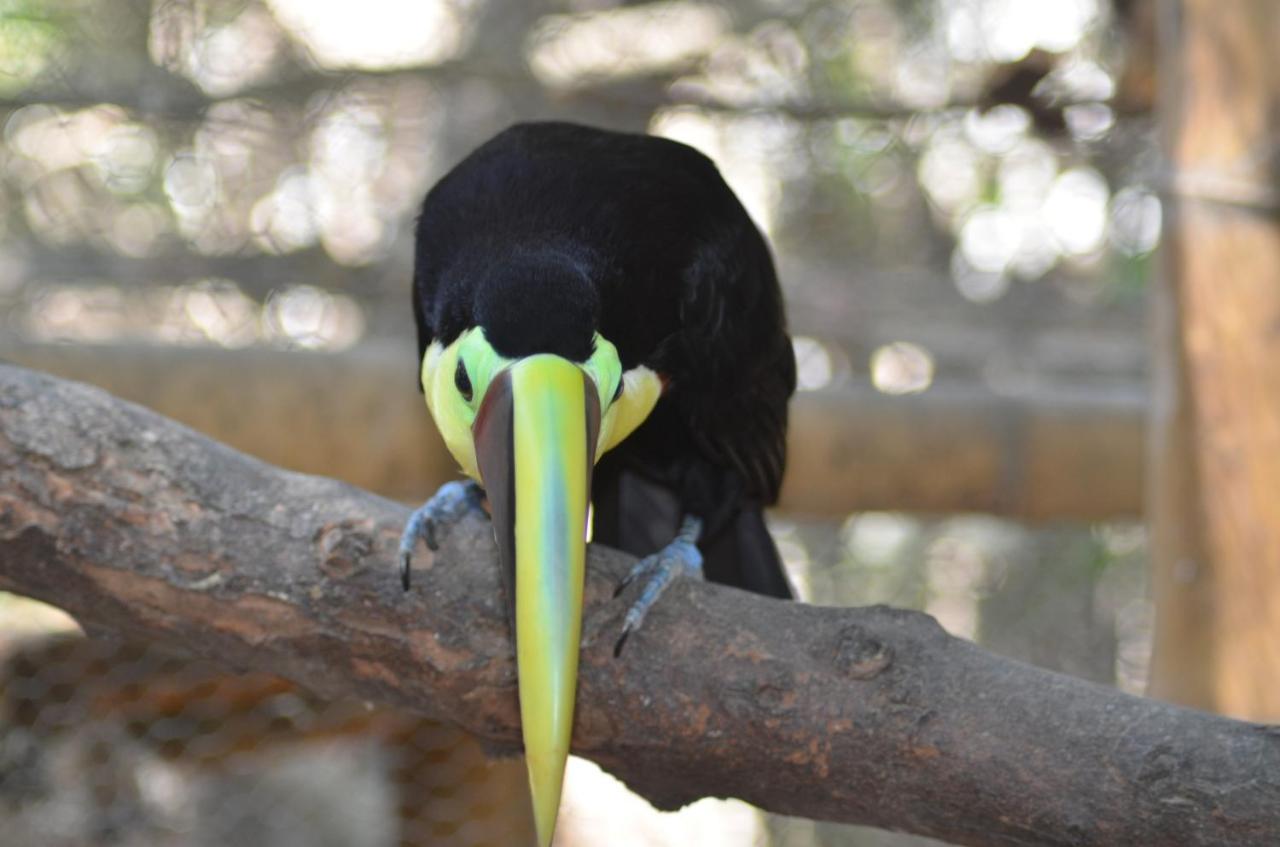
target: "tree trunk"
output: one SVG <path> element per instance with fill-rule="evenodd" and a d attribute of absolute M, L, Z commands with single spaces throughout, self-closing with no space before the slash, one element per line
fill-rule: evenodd
<path fill-rule="evenodd" d="M 1270 719 L 1280 717 L 1280 233 L 1276 167 L 1280 126 L 1280 5 L 1271 0 L 1187 0 L 1164 8 L 1161 118 L 1172 175 L 1168 194 L 1162 289 L 1157 293 L 1156 388 L 1153 405 L 1149 497 L 1157 625 L 1152 694 L 1239 717 Z"/>

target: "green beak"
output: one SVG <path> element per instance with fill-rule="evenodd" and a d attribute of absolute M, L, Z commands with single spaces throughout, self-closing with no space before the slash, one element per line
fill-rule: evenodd
<path fill-rule="evenodd" d="M 560 357 L 544 354 L 521 359 L 493 378 L 472 427 L 479 469 L 490 504 L 509 597 L 514 585 L 514 615 L 521 722 L 536 826 L 540 847 L 549 847 L 553 836 L 572 730 L 579 655 L 589 491 L 600 414 L 597 388 L 580 367 Z"/>

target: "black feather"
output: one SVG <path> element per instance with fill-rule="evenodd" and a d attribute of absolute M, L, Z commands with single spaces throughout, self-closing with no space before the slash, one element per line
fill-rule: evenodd
<path fill-rule="evenodd" d="M 580 361 L 588 357 L 595 330 L 616 345 L 625 369 L 644 363 L 669 379 L 669 389 L 645 424 L 601 461 L 593 480 L 597 540 L 617 544 L 661 526 L 666 537 L 645 552 L 669 542 L 684 512 L 704 518 L 702 548 L 709 578 L 789 597 L 776 552 L 763 528 L 762 508 L 776 501 L 784 467 L 787 402 L 795 387 L 795 366 L 773 262 L 764 239 L 710 160 L 691 148 L 670 140 L 559 123 L 514 125 L 477 149 L 430 190 L 418 221 L 413 292 L 421 355 L 434 338 L 448 344 L 469 326 L 482 325 L 497 350 L 510 357 L 548 351 Z M 670 494 L 678 508 L 635 506 L 638 480 Z M 647 527 L 644 532 L 627 532 L 627 522 Z"/>

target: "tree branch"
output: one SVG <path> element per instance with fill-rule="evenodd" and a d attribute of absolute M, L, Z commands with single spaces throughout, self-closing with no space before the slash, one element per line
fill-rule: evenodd
<path fill-rule="evenodd" d="M 575 751 L 603 765 L 661 807 L 673 807 L 705 795 L 736 796 L 776 812 L 908 830 L 971 845 L 1280 844 L 1280 730 L 1180 709 L 1001 659 L 946 634 L 928 616 L 883 608 L 833 609 L 769 600 L 719 586 L 682 582 L 672 588 L 618 661 L 610 653 L 626 602 L 609 596 L 629 557 L 597 547 L 590 554 Z M 423 557 L 415 591 L 402 595 L 393 572 L 394 549 L 405 508 L 338 482 L 276 470 L 95 389 L 0 364 L 0 587 L 54 602 L 88 623 L 175 645 L 244 667 L 278 672 L 319 690 L 405 704 L 459 724 L 496 745 L 511 747 L 518 737 L 511 647 L 490 534 L 482 517 L 457 525 L 439 556 Z"/>

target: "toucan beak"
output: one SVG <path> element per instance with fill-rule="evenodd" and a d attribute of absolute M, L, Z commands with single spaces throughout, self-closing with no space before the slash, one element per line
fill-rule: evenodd
<path fill-rule="evenodd" d="M 540 847 L 549 847 L 553 835 L 572 729 L 578 667 L 590 479 L 600 418 L 598 392 L 589 376 L 576 364 L 554 355 L 542 354 L 523 358 L 493 377 L 472 427 L 478 466 L 491 508 L 508 598 L 513 595 L 521 723 L 536 827 Z"/>

